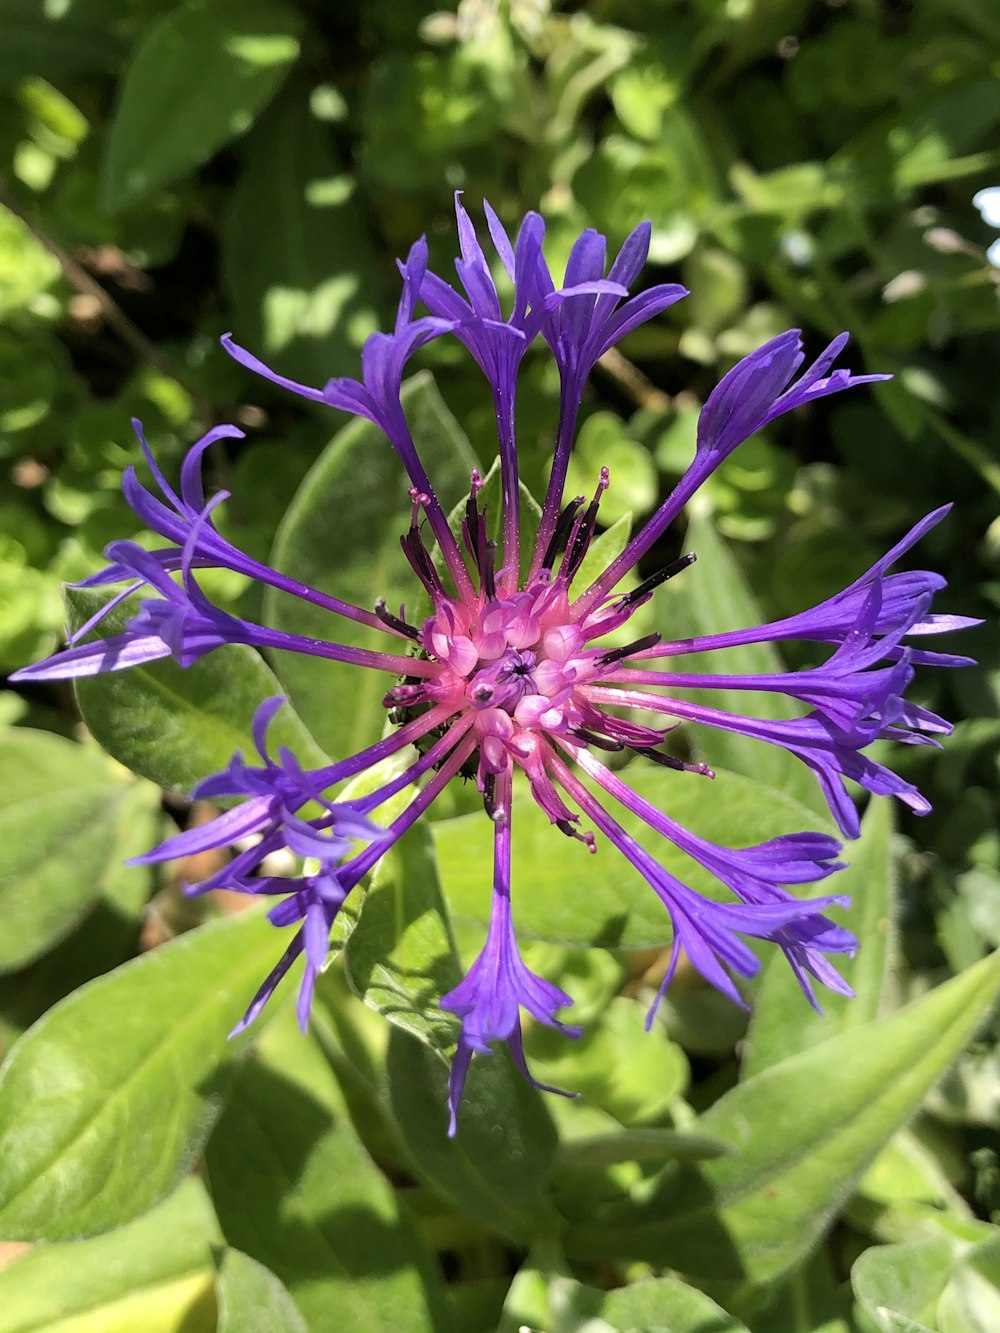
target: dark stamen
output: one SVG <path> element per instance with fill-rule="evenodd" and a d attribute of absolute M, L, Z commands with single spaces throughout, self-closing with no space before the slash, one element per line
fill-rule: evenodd
<path fill-rule="evenodd" d="M 609 483 L 609 471 L 605 466 L 601 471 L 600 480 L 595 494 L 582 519 L 575 530 L 569 549 L 563 563 L 562 572 L 568 580 L 572 579 L 578 570 L 589 547 L 594 531 L 601 498 Z"/>
<path fill-rule="evenodd" d="M 480 569 L 482 584 L 482 589 L 488 599 L 492 601 L 496 599 L 495 574 L 497 543 L 493 540 L 488 540 L 486 544 L 484 559 Z"/>
<path fill-rule="evenodd" d="M 551 570 L 553 566 L 557 555 L 563 544 L 567 539 L 576 519 L 577 513 L 584 500 L 584 496 L 578 496 L 565 506 L 560 515 L 542 561 L 542 567 Z"/>
<path fill-rule="evenodd" d="M 580 841 L 584 843 L 592 854 L 596 852 L 596 841 L 592 832 L 580 833 L 568 819 L 561 819 L 556 822 L 556 827 L 564 834 Z"/>
<path fill-rule="evenodd" d="M 387 626 L 398 631 L 415 641 L 420 643 L 420 632 L 417 628 L 410 625 L 404 620 L 388 611 L 385 599 L 380 597 L 375 604 L 375 613 Z"/>
<path fill-rule="evenodd" d="M 495 559 L 496 543 L 487 539 L 486 505 L 480 513 L 476 497 L 484 486 L 478 470 L 474 469 L 472 473 L 470 492 L 461 526 L 464 543 L 480 576 L 480 586 L 485 596 L 490 600 L 495 600 Z"/>
<path fill-rule="evenodd" d="M 588 744 L 605 751 L 612 752 L 622 752 L 625 747 L 623 742 L 599 735 L 583 727 L 573 729 L 572 734 Z"/>
<path fill-rule="evenodd" d="M 682 556 L 645 580 L 637 587 L 622 597 L 617 604 L 619 609 L 633 606 L 647 597 L 659 586 L 665 583 L 695 562 L 697 558 L 693 552 Z"/>
<path fill-rule="evenodd" d="M 624 646 L 610 651 L 599 658 L 600 665 L 608 665 L 621 660 L 655 645 L 661 641 L 660 633 L 651 633 Z"/>
<path fill-rule="evenodd" d="M 635 752 L 667 768 L 677 771 L 684 771 L 691 772 L 714 779 L 716 774 L 709 766 L 703 763 L 693 764 L 684 762 L 671 756 L 650 748 L 635 746 L 630 746 Z"/>
<path fill-rule="evenodd" d="M 413 524 L 407 534 L 400 537 L 400 544 L 407 559 L 420 581 L 432 597 L 444 595 L 444 589 L 436 569 L 424 544 L 419 529 Z"/>
<path fill-rule="evenodd" d="M 488 816 L 493 819 L 496 812 L 496 775 L 488 772 L 483 779 L 483 793 L 484 807 Z"/>

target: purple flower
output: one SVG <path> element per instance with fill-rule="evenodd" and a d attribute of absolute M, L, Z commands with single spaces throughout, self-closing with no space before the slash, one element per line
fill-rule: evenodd
<path fill-rule="evenodd" d="M 948 511 L 937 509 L 849 587 L 816 606 L 770 624 L 666 643 L 655 633 L 608 645 L 665 580 L 681 575 L 694 556 L 682 555 L 623 593 L 618 585 L 661 540 L 700 484 L 746 439 L 773 419 L 822 397 L 885 377 L 832 368 L 847 339 L 840 335 L 806 371 L 799 333 L 784 333 L 739 362 L 711 393 L 700 415 L 694 459 L 675 489 L 616 559 L 584 588 L 578 577 L 596 529 L 609 474 L 602 469 L 591 500 L 563 497 L 565 477 L 584 383 L 594 364 L 617 340 L 685 294 L 672 284 L 629 295 L 647 255 L 649 225 L 637 227 L 607 270 L 604 238 L 586 230 L 574 245 L 561 286 L 556 288 L 542 254 L 543 221 L 529 214 L 513 242 L 487 206 L 491 242 L 514 287 L 507 314 L 469 216 L 456 199 L 461 254 L 456 266 L 461 292 L 427 269 L 427 246 L 420 240 L 400 267 L 404 284 L 393 333 L 372 335 L 363 349 L 361 380 L 336 379 L 317 389 L 276 375 L 227 336 L 223 343 L 238 361 L 286 389 L 377 423 L 409 476 L 413 509 L 400 543 L 431 611 L 414 625 L 384 607 L 360 608 L 307 587 L 238 551 L 215 527 L 212 515 L 224 496 L 204 497 L 200 472 L 206 449 L 235 429 L 219 426 L 191 448 L 174 492 L 142 440 L 158 494 L 127 472 L 124 491 L 136 514 L 167 544 L 150 552 L 126 541 L 108 547 L 109 565 L 86 584 L 126 583 L 112 604 L 139 596 L 138 610 L 117 636 L 75 644 L 15 678 L 44 679 L 96 674 L 171 654 L 184 666 L 226 642 L 309 654 L 387 673 L 385 705 L 396 729 L 364 752 L 306 771 L 287 749 L 271 756 L 265 733 L 281 700 L 264 701 L 253 724 L 260 765 L 239 757 L 195 790 L 201 797 L 242 799 L 209 825 L 174 837 L 140 860 L 159 861 L 211 848 L 239 847 L 230 865 L 192 891 L 222 886 L 278 898 L 270 920 L 296 933 L 243 1019 L 250 1023 L 298 954 L 306 956 L 298 1013 L 303 1025 L 334 920 L 348 895 L 456 776 L 473 774 L 494 830 L 493 903 L 485 946 L 463 980 L 440 1003 L 461 1022 L 449 1090 L 452 1131 L 473 1055 L 504 1041 L 527 1078 L 520 1015 L 577 1036 L 556 1017 L 571 998 L 525 965 L 514 932 L 511 845 L 514 782 L 523 783 L 555 829 L 595 853 L 600 834 L 641 874 L 664 906 L 674 931 L 665 991 L 682 952 L 709 983 L 742 1004 L 736 979 L 753 977 L 760 965 L 746 939 L 768 940 L 784 952 L 810 1002 L 817 1004 L 813 982 L 850 994 L 830 960 L 855 949 L 855 938 L 826 914 L 846 901 L 841 894 L 802 898 L 788 888 L 823 881 L 842 867 L 836 839 L 807 831 L 740 848 L 718 846 L 688 831 L 631 789 L 628 768 L 608 767 L 601 754 L 629 752 L 696 780 L 714 777 L 706 765 L 684 763 L 663 749 L 664 735 L 682 720 L 781 746 L 811 768 L 845 837 L 858 836 L 858 818 L 845 778 L 878 795 L 893 794 L 921 814 L 929 807 L 913 786 L 866 752 L 880 738 L 933 745 L 949 724 L 904 698 L 917 665 L 963 666 L 969 659 L 912 646 L 912 640 L 977 623 L 928 609 L 945 581 L 930 571 L 893 572 L 892 565 Z M 448 335 L 465 347 L 487 378 L 495 407 L 504 512 L 501 549 L 489 536 L 474 472 L 459 538 L 452 533 L 410 433 L 400 396 L 404 368 L 421 345 Z M 553 355 L 562 385 L 554 458 L 536 544 L 522 563 L 515 413 L 517 378 L 524 356 L 540 338 Z M 305 639 L 226 614 L 209 602 L 195 576 L 205 566 L 231 569 L 387 635 L 386 651 L 354 649 L 330 639 Z M 724 649 L 744 643 L 805 639 L 831 651 L 810 669 L 758 675 L 725 672 Z M 728 900 L 707 900 L 670 872 L 616 820 L 616 805 L 715 876 Z M 798 704 L 800 716 L 778 722 L 692 702 L 690 690 L 780 692 Z M 342 800 L 337 787 L 394 755 L 393 776 L 361 799 Z M 267 856 L 284 847 L 302 863 L 298 877 L 268 875 Z M 683 671 L 684 657 L 712 650 L 720 653 L 720 670 Z M 402 792 L 406 804 L 385 828 L 369 817 Z M 618 715 L 624 705 L 669 719 L 662 729 Z"/>

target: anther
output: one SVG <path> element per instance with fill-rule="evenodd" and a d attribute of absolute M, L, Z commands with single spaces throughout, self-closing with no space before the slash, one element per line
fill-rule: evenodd
<path fill-rule="evenodd" d="M 607 652 L 599 658 L 599 664 L 604 665 L 609 665 L 656 645 L 661 641 L 660 633 L 651 633 L 624 646 Z"/>
<path fill-rule="evenodd" d="M 394 629 L 415 641 L 420 643 L 420 632 L 417 628 L 410 625 L 403 619 L 388 611 L 386 602 L 384 597 L 379 597 L 375 605 L 375 612 L 379 619 L 390 628 Z"/>
<path fill-rule="evenodd" d="M 579 832 L 568 819 L 561 819 L 556 822 L 556 827 L 564 834 L 584 843 L 593 855 L 596 851 L 596 841 L 593 832 Z"/>
<path fill-rule="evenodd" d="M 667 582 L 695 562 L 697 558 L 693 552 L 679 558 L 642 582 L 639 586 L 620 598 L 617 604 L 618 609 L 623 609 L 634 606 L 645 599 L 659 586 Z"/>
<path fill-rule="evenodd" d="M 592 539 L 601 500 L 610 483 L 610 475 L 608 467 L 602 467 L 597 487 L 593 498 L 585 513 L 575 526 L 563 564 L 562 571 L 567 579 L 572 579 L 581 564 Z"/>
<path fill-rule="evenodd" d="M 624 750 L 625 746 L 623 742 L 604 737 L 583 727 L 578 727 L 573 730 L 572 734 L 592 746 L 608 752 L 620 752 Z"/>
<path fill-rule="evenodd" d="M 558 553 L 574 525 L 578 511 L 584 502 L 584 496 L 577 496 L 564 507 L 560 514 L 542 562 L 542 567 L 551 571 Z"/>
<path fill-rule="evenodd" d="M 631 748 L 637 753 L 669 769 L 688 772 L 714 779 L 717 774 L 705 763 L 694 764 L 685 762 L 651 748 L 632 746 Z"/>
<path fill-rule="evenodd" d="M 484 808 L 488 816 L 492 819 L 494 818 L 496 809 L 496 775 L 492 773 L 487 773 L 483 780 L 482 787 Z"/>
<path fill-rule="evenodd" d="M 481 570 L 483 592 L 490 601 L 496 600 L 495 571 L 497 545 L 495 540 L 488 540 L 486 544 L 485 556 Z"/>

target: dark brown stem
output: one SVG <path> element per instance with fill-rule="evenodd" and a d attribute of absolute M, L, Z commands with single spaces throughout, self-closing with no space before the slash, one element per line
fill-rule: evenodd
<path fill-rule="evenodd" d="M 0 177 L 0 205 L 20 220 L 33 236 L 58 262 L 65 278 L 77 291 L 89 295 L 98 303 L 103 319 L 133 353 L 138 361 L 150 364 L 166 377 L 179 384 L 191 397 L 198 415 L 204 422 L 214 419 L 211 407 L 177 372 L 160 350 L 124 312 L 107 290 L 76 260 L 46 234 L 12 196 L 5 181 Z"/>

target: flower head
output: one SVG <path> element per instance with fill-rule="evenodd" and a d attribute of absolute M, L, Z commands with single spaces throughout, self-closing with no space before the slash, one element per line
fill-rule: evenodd
<path fill-rule="evenodd" d="M 673 931 L 666 990 L 682 952 L 709 983 L 742 1004 L 736 979 L 752 977 L 760 965 L 746 939 L 768 940 L 783 951 L 810 1001 L 817 1004 L 813 982 L 847 993 L 830 959 L 853 951 L 857 941 L 826 913 L 846 902 L 841 894 L 802 898 L 788 889 L 827 879 L 841 867 L 839 842 L 821 833 L 799 832 L 742 848 L 723 847 L 695 835 L 632 790 L 628 767 L 608 765 L 608 752 L 674 769 L 678 781 L 712 781 L 707 765 L 681 761 L 664 744 L 679 722 L 731 731 L 786 750 L 813 771 L 844 836 L 857 837 L 859 820 L 845 778 L 878 795 L 893 794 L 921 814 L 928 804 L 913 786 L 866 752 L 880 738 L 933 745 L 949 724 L 904 698 L 918 664 L 964 665 L 967 658 L 914 647 L 911 640 L 976 623 L 928 609 L 944 580 L 929 571 L 894 572 L 891 565 L 948 512 L 937 509 L 843 592 L 781 621 L 676 641 L 626 629 L 661 584 L 684 573 L 695 557 L 685 553 L 622 589 L 706 478 L 747 438 L 776 417 L 827 396 L 885 377 L 832 368 L 847 340 L 842 334 L 805 370 L 800 334 L 784 333 L 740 361 L 711 393 L 700 414 L 694 458 L 676 488 L 607 568 L 587 582 L 580 578 L 611 477 L 602 469 L 591 497 L 563 495 L 583 385 L 594 364 L 617 340 L 685 294 L 674 284 L 629 294 L 647 255 L 649 227 L 637 227 L 607 269 L 604 238 L 586 230 L 574 246 L 560 288 L 542 257 L 543 221 L 530 213 L 513 241 L 488 207 L 489 236 L 515 291 L 507 313 L 469 216 L 457 199 L 460 292 L 427 269 L 427 246 L 420 240 L 401 266 L 403 288 L 393 333 L 372 335 L 363 349 L 361 380 L 336 379 L 317 389 L 276 375 L 227 336 L 223 343 L 238 361 L 291 391 L 373 421 L 385 434 L 410 479 L 411 513 L 400 543 L 429 609 L 415 624 L 385 607 L 361 608 L 310 588 L 243 554 L 218 532 L 199 477 L 205 451 L 234 428 L 218 427 L 191 448 L 175 493 L 142 442 L 160 496 L 126 473 L 124 492 L 138 516 L 168 544 L 149 553 L 126 541 L 108 547 L 109 565 L 87 583 L 127 583 L 116 602 L 140 594 L 139 609 L 116 636 L 72 646 L 18 676 L 36 679 L 92 674 L 171 654 L 184 666 L 225 642 L 307 654 L 386 673 L 385 705 L 393 730 L 372 746 L 320 769 L 303 769 L 289 750 L 270 755 L 266 732 L 281 700 L 263 702 L 253 727 L 260 765 L 239 757 L 196 789 L 199 795 L 243 800 L 206 826 L 172 838 L 142 859 L 148 862 L 235 844 L 242 848 L 228 866 L 193 891 L 226 885 L 246 893 L 279 897 L 270 920 L 297 933 L 247 1011 L 251 1022 L 298 953 L 306 956 L 298 1013 L 303 1024 L 335 918 L 347 896 L 457 775 L 473 776 L 494 829 L 493 903 L 485 946 L 462 981 L 440 1003 L 461 1022 L 450 1086 L 451 1133 L 472 1057 L 504 1041 L 527 1077 L 520 1014 L 576 1036 L 557 1016 L 571 998 L 524 963 L 515 937 L 511 854 L 515 781 L 524 785 L 552 825 L 586 856 L 607 841 L 637 870 L 660 900 Z M 503 511 L 500 542 L 490 536 L 479 473 L 473 472 L 459 533 L 453 532 L 414 443 L 400 397 L 404 369 L 418 347 L 447 335 L 466 348 L 488 380 L 495 409 Z M 519 367 L 539 338 L 554 356 L 562 386 L 552 468 L 534 548 L 522 553 L 514 405 Z M 385 650 L 354 648 L 329 640 L 282 633 L 215 609 L 197 582 L 197 569 L 227 567 L 384 635 Z M 726 647 L 787 639 L 808 640 L 829 651 L 825 661 L 809 669 L 752 675 L 725 671 Z M 707 900 L 666 868 L 614 817 L 617 807 L 713 874 L 728 900 Z M 691 699 L 711 690 L 781 693 L 798 705 L 799 716 L 780 722 L 728 711 Z M 395 755 L 393 775 L 361 799 L 343 799 L 338 785 Z M 304 866 L 296 879 L 267 875 L 265 858 L 283 846 Z M 718 653 L 719 670 L 683 670 L 688 654 Z M 401 811 L 383 828 L 369 817 L 404 792 Z"/>

